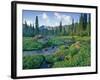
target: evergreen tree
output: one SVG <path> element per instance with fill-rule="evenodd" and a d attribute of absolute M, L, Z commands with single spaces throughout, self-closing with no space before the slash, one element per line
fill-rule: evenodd
<path fill-rule="evenodd" d="M 29 27 L 31 28 L 32 26 L 31 22 Z"/>
<path fill-rule="evenodd" d="M 74 24 L 74 19 L 72 19 L 72 36 L 74 33 L 75 28 L 73 27 L 75 27 Z"/>
<path fill-rule="evenodd" d="M 39 34 L 39 27 L 38 16 L 36 16 L 35 25 L 36 30 L 36 34 Z"/>
<path fill-rule="evenodd" d="M 35 29 L 34 24 L 33 22 L 33 24 L 32 28 L 34 32 Z"/>
<path fill-rule="evenodd" d="M 25 22 L 25 27 L 28 27 L 26 20 Z"/>
<path fill-rule="evenodd" d="M 69 27 L 70 36 L 71 35 L 75 34 L 74 33 L 74 19 L 72 17 L 72 22 L 70 26 Z"/>
<path fill-rule="evenodd" d="M 81 35 L 83 30 L 83 13 L 81 13 L 79 23 L 79 35 Z"/>
<path fill-rule="evenodd" d="M 63 27 L 63 35 L 66 35 L 66 29 L 67 28 Z"/>
<path fill-rule="evenodd" d="M 79 22 L 79 28 L 80 26 L 79 31 L 79 35 L 84 36 L 85 34 L 85 37 L 88 33 L 87 32 L 88 21 L 87 18 L 87 14 L 85 13 L 81 13 L 81 14 Z"/>
<path fill-rule="evenodd" d="M 67 34 L 70 35 L 70 25 L 67 25 Z"/>
<path fill-rule="evenodd" d="M 74 30 L 76 35 L 78 35 L 79 31 L 79 23 L 77 21 L 75 24 L 75 30 Z"/>
<path fill-rule="evenodd" d="M 52 26 L 52 30 L 50 31 L 52 31 L 52 35 L 54 35 L 54 28 Z"/>
<path fill-rule="evenodd" d="M 32 33 L 34 37 L 35 33 L 35 30 L 34 25 L 33 23 L 32 28 L 33 33 Z"/>
<path fill-rule="evenodd" d="M 91 32 L 91 14 L 89 14 L 88 19 L 88 24 L 87 28 L 88 36 L 90 36 Z"/>
<path fill-rule="evenodd" d="M 23 36 L 26 36 L 24 37 L 28 36 L 28 26 L 26 21 L 25 19 L 25 23 L 23 25 Z"/>
<path fill-rule="evenodd" d="M 59 33 L 62 34 L 62 21 L 60 21 L 59 29 Z"/>
<path fill-rule="evenodd" d="M 79 21 L 78 21 L 75 26 L 76 28 L 76 35 L 80 34 L 79 33 Z"/>
<path fill-rule="evenodd" d="M 87 28 L 87 14 L 85 12 L 83 15 L 83 30 L 86 30 Z"/>
<path fill-rule="evenodd" d="M 59 31 L 58 27 L 56 27 L 55 30 L 55 35 L 58 35 Z"/>

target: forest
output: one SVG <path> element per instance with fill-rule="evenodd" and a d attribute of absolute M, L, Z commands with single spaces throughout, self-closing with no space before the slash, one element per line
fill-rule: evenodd
<path fill-rule="evenodd" d="M 78 22 L 75 22 L 74 18 L 72 18 L 72 23 L 68 25 L 67 24 L 65 25 L 61 24 L 64 22 L 62 20 L 60 21 L 58 26 L 54 26 L 42 25 L 39 24 L 39 16 L 35 16 L 35 23 L 28 25 L 26 20 L 25 23 L 21 25 L 23 25 L 23 69 L 33 69 L 50 68 L 54 68 L 71 67 L 79 67 L 90 66 L 91 64 L 91 46 L 90 48 L 91 40 L 91 15 L 86 13 L 80 13 L 80 17 Z"/>

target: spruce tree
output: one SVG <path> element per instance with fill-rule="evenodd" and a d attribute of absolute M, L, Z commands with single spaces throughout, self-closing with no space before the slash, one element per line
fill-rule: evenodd
<path fill-rule="evenodd" d="M 60 21 L 59 30 L 60 34 L 62 31 L 62 21 Z"/>
<path fill-rule="evenodd" d="M 25 27 L 28 27 L 26 20 L 25 21 Z"/>
<path fill-rule="evenodd" d="M 36 16 L 35 25 L 36 30 L 36 34 L 39 34 L 39 27 L 38 16 Z"/>
<path fill-rule="evenodd" d="M 74 19 L 72 19 L 72 34 L 74 34 L 74 29 L 75 31 L 74 26 L 75 28 L 74 23 Z"/>
<path fill-rule="evenodd" d="M 79 35 L 81 35 L 83 30 L 83 13 L 81 13 L 79 23 Z"/>
<path fill-rule="evenodd" d="M 35 31 L 34 24 L 32 25 L 33 37 L 35 35 Z"/>
<path fill-rule="evenodd" d="M 89 14 L 88 19 L 88 27 L 87 25 L 88 36 L 90 36 L 91 32 L 91 14 Z"/>
<path fill-rule="evenodd" d="M 87 28 L 87 14 L 85 12 L 83 15 L 83 30 L 85 31 Z"/>

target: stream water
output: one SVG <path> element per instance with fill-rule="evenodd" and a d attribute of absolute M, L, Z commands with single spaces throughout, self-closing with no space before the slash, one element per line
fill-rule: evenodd
<path fill-rule="evenodd" d="M 55 53 L 58 49 L 58 46 L 53 46 L 39 50 L 26 51 L 23 51 L 23 55 L 25 56 L 35 54 L 39 54 L 37 55 L 42 54 L 51 54 Z"/>
<path fill-rule="evenodd" d="M 43 54 L 50 55 L 55 53 L 59 48 L 59 46 L 49 46 L 51 47 L 40 49 L 42 50 L 35 50 L 27 51 L 23 51 L 23 56 L 26 56 L 35 54 L 39 55 Z M 45 58 L 44 56 L 44 59 L 41 65 L 40 64 L 40 68 L 51 68 L 53 64 L 52 63 L 48 63 Z M 65 45 L 67 48 L 69 45 L 68 41 L 67 43 L 62 44 Z M 71 45 L 73 42 L 70 42 Z"/>
<path fill-rule="evenodd" d="M 39 54 L 37 55 L 42 54 L 49 54 L 47 55 L 52 54 L 54 54 L 59 48 L 59 46 L 53 46 L 55 45 L 51 46 L 46 48 L 44 48 L 40 50 L 33 50 L 27 51 L 23 51 L 23 55 L 26 56 L 28 55 Z M 68 41 L 68 42 L 61 44 L 64 45 L 67 47 L 71 44 L 73 44 L 73 41 L 71 42 Z"/>

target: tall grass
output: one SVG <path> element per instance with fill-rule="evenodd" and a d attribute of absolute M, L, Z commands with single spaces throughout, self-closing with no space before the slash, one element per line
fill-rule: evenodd
<path fill-rule="evenodd" d="M 24 56 L 23 59 L 23 69 L 30 69 L 41 68 L 41 64 L 43 63 L 45 57 L 45 61 L 49 64 L 52 64 L 51 68 L 67 67 L 79 67 L 90 66 L 91 64 L 91 51 L 90 38 L 88 37 L 82 37 L 84 38 L 80 37 L 82 38 L 76 36 L 75 38 L 74 36 L 74 38 L 76 42 L 71 45 L 67 47 L 64 45 L 60 45 L 59 48 L 54 54 L 50 55 L 43 55 L 45 54 L 39 55 L 38 54 L 36 55 L 28 56 Z M 36 42 L 31 39 L 31 40 L 26 39 L 24 45 L 24 47 L 28 45 L 28 46 L 27 50 L 29 48 L 36 49 L 37 46 L 37 49 L 42 48 L 43 46 L 41 43 Z M 65 38 L 55 38 L 50 40 L 51 42 L 49 43 L 54 44 L 55 44 L 59 42 L 60 40 L 64 40 L 68 39 L 64 37 Z M 40 46 L 42 45 L 42 47 Z"/>

